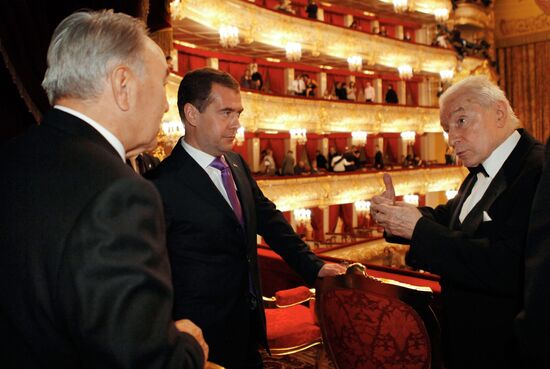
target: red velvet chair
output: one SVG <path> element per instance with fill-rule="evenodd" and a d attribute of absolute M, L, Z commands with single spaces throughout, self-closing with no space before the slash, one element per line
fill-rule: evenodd
<path fill-rule="evenodd" d="M 267 327 L 267 335 L 269 347 L 272 355 L 289 355 L 322 344 L 321 331 L 316 318 L 314 305 L 315 291 L 303 286 L 276 292 L 274 297 L 268 298 L 264 297 L 264 301 Z M 322 347 L 321 345 L 318 354 L 318 361 L 323 358 Z"/>
<path fill-rule="evenodd" d="M 317 294 L 317 310 L 321 327 L 325 349 L 337 369 L 420 369 L 441 368 L 440 351 L 440 333 L 438 321 L 429 304 L 432 298 L 432 293 L 383 283 L 366 275 L 350 273 L 348 268 L 348 274 L 340 276 L 319 279 L 316 286 Z"/>

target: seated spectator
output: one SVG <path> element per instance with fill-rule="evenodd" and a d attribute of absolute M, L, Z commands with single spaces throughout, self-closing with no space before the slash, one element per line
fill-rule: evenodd
<path fill-rule="evenodd" d="M 327 169 L 327 161 L 326 157 L 322 154 L 320 150 L 317 150 L 316 153 L 316 161 L 315 159 L 316 167 L 321 170 L 322 169 L 328 170 Z"/>
<path fill-rule="evenodd" d="M 412 39 L 411 35 L 409 31 L 407 31 L 404 36 L 404 40 L 407 41 L 412 41 Z"/>
<path fill-rule="evenodd" d="M 310 97 L 315 97 L 316 95 L 317 82 L 308 75 L 306 73 L 304 76 L 304 80 L 306 88 L 306 91 L 305 96 Z"/>
<path fill-rule="evenodd" d="M 326 100 L 334 100 L 335 98 L 335 97 L 327 87 L 324 92 L 322 98 Z"/>
<path fill-rule="evenodd" d="M 403 168 L 412 167 L 413 165 L 413 160 L 412 155 L 408 154 L 407 155 L 402 161 L 402 166 Z"/>
<path fill-rule="evenodd" d="M 308 168 L 303 160 L 300 160 L 294 168 L 294 173 L 295 175 L 302 174 L 300 175 L 305 175 L 309 173 L 309 168 Z"/>
<path fill-rule="evenodd" d="M 385 98 L 385 102 L 388 103 L 397 104 L 398 102 L 398 97 L 394 89 L 392 84 L 389 84 L 388 86 L 388 90 L 386 93 Z"/>
<path fill-rule="evenodd" d="M 305 96 L 306 92 L 306 85 L 304 80 L 303 75 L 297 75 L 293 81 L 292 80 L 291 89 L 292 93 L 297 96 Z"/>
<path fill-rule="evenodd" d="M 275 7 L 274 9 L 280 11 L 286 12 L 292 14 L 296 14 L 296 11 L 292 8 L 291 1 L 292 0 L 280 0 L 280 4 Z"/>
<path fill-rule="evenodd" d="M 418 155 L 415 155 L 413 159 L 412 164 L 415 167 L 419 167 L 423 165 L 423 162 Z"/>
<path fill-rule="evenodd" d="M 262 90 L 263 86 L 263 78 L 260 72 L 258 71 L 257 70 L 257 66 L 255 70 L 252 74 L 251 77 L 251 88 L 257 90 Z"/>
<path fill-rule="evenodd" d="M 385 26 L 381 26 L 380 29 L 379 35 L 380 34 L 382 36 L 387 36 L 387 31 Z"/>
<path fill-rule="evenodd" d="M 335 93 L 338 99 L 341 100 L 347 100 L 347 92 L 346 83 L 344 82 L 337 82 L 336 85 L 335 89 Z"/>
<path fill-rule="evenodd" d="M 368 102 L 374 102 L 375 98 L 375 90 L 371 83 L 372 82 L 367 82 L 365 87 L 364 90 L 365 101 Z"/>
<path fill-rule="evenodd" d="M 289 150 L 285 156 L 282 163 L 281 168 L 281 175 L 294 175 L 294 169 L 295 161 L 292 150 Z"/>
<path fill-rule="evenodd" d="M 342 154 L 338 153 L 336 153 L 336 155 L 332 158 L 331 165 L 333 172 L 344 172 L 346 171 L 346 167 L 354 163 L 352 163 L 348 162 Z"/>
<path fill-rule="evenodd" d="M 346 88 L 347 99 L 349 100 L 356 101 L 356 89 L 357 91 L 356 85 L 354 81 L 350 81 L 348 86 Z"/>
<path fill-rule="evenodd" d="M 277 170 L 274 158 L 273 158 L 271 149 L 267 149 L 262 152 L 262 161 L 261 172 L 266 175 L 275 175 Z"/>
<path fill-rule="evenodd" d="M 310 174 L 316 174 L 320 173 L 319 169 L 317 165 L 317 163 L 316 161 L 312 161 L 311 165 Z"/>
<path fill-rule="evenodd" d="M 318 7 L 315 0 L 308 0 L 308 4 L 306 8 L 307 17 L 311 19 L 317 19 Z"/>
<path fill-rule="evenodd" d="M 245 71 L 244 75 L 242 76 L 240 80 L 240 84 L 241 88 L 250 89 L 252 88 L 252 83 L 251 76 L 252 74 L 249 68 L 248 67 Z"/>

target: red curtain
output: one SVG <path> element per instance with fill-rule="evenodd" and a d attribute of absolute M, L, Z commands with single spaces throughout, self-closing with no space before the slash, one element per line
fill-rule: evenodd
<path fill-rule="evenodd" d="M 206 65 L 206 57 L 202 56 L 192 55 L 184 53 L 180 50 L 178 53 L 178 74 L 183 75 L 187 72 L 195 69 L 205 67 Z"/>
<path fill-rule="evenodd" d="M 316 208 L 311 208 L 311 224 L 313 232 L 313 241 L 323 242 L 325 238 L 324 236 L 323 217 L 323 210 L 318 207 L 314 207 Z"/>
<path fill-rule="evenodd" d="M 248 64 L 246 63 L 242 63 L 231 61 L 223 60 L 219 60 L 219 69 L 226 72 L 230 74 L 239 82 L 241 78 L 244 74 Z"/>
<path fill-rule="evenodd" d="M 387 133 L 382 135 L 384 139 L 384 143 L 385 147 L 384 150 L 384 154 L 387 155 L 392 163 L 397 163 L 400 161 L 399 150 L 399 142 L 400 134 L 398 133 L 392 134 L 394 133 Z"/>
<path fill-rule="evenodd" d="M 324 16 L 325 22 L 335 25 L 342 26 L 344 26 L 344 16 L 341 14 L 339 14 L 327 11 L 325 7 Z"/>
<path fill-rule="evenodd" d="M 422 136 L 417 134 L 416 137 L 413 148 L 414 154 L 419 156 L 420 158 L 421 152 L 421 138 Z"/>
<path fill-rule="evenodd" d="M 338 205 L 329 205 L 329 229 L 331 233 L 334 233 L 338 222 L 338 218 L 342 219 L 343 226 L 342 233 L 350 233 L 353 229 L 353 204 L 340 204 Z"/>
<path fill-rule="evenodd" d="M 248 163 L 248 153 L 246 141 L 241 145 L 233 145 L 232 151 L 233 151 L 241 155 L 246 162 Z"/>
<path fill-rule="evenodd" d="M 283 95 L 285 94 L 284 83 L 284 68 L 271 66 L 261 66 L 264 71 L 262 74 L 264 77 L 264 91 L 269 92 L 276 94 Z"/>
<path fill-rule="evenodd" d="M 346 147 L 348 146 L 348 140 L 350 136 L 351 138 L 351 133 L 343 133 L 341 134 L 333 134 L 329 135 L 329 148 L 331 145 L 335 147 L 337 152 L 342 153 L 344 152 Z"/>
<path fill-rule="evenodd" d="M 275 161 L 277 168 L 280 168 L 283 160 L 286 153 L 285 148 L 284 138 L 268 138 L 260 137 L 260 150 L 265 150 L 263 149 L 270 148 L 273 152 L 273 157 Z"/>
<path fill-rule="evenodd" d="M 404 27 L 404 37 L 408 31 L 411 38 L 410 40 L 411 42 L 415 42 L 415 30 L 414 28 Z"/>
<path fill-rule="evenodd" d="M 329 233 L 334 233 L 336 228 L 337 223 L 340 211 L 340 205 L 329 205 Z"/>
<path fill-rule="evenodd" d="M 418 104 L 418 81 L 407 81 L 406 84 L 406 104 L 408 105 L 412 105 L 417 106 Z"/>

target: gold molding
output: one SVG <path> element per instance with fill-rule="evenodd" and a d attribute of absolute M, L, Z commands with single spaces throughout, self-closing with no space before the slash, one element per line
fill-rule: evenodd
<path fill-rule="evenodd" d="M 255 132 L 259 130 L 267 130 L 288 131 L 292 128 L 305 128 L 310 132 L 320 133 L 329 132 L 339 132 L 366 131 L 370 133 L 380 133 L 399 132 L 411 130 L 418 133 L 429 132 L 441 132 L 438 108 L 423 107 L 393 106 L 378 104 L 349 103 L 336 101 L 298 98 L 287 96 L 277 96 L 248 92 L 241 92 L 244 109 L 240 119 L 241 125 L 249 132 Z M 172 74 L 168 81 L 167 92 L 170 108 L 164 117 L 162 121 L 180 121 L 177 105 L 177 91 L 182 77 Z"/>
<path fill-rule="evenodd" d="M 494 21 L 493 16 L 491 12 L 481 5 L 476 4 L 459 2 L 456 9 L 454 10 L 452 19 L 448 24 L 461 25 L 465 25 L 474 26 L 480 29 L 487 29 L 492 30 Z"/>
<path fill-rule="evenodd" d="M 322 53 L 333 57 L 345 59 L 351 55 L 361 55 L 366 65 L 373 65 L 377 64 L 393 68 L 403 64 L 411 65 L 415 71 L 438 73 L 442 70 L 454 69 L 456 65 L 456 57 L 454 51 L 417 44 L 413 44 L 375 35 L 359 33 L 355 31 L 318 22 L 292 17 L 239 0 L 182 0 L 174 7 L 172 15 L 176 19 L 189 18 L 210 28 L 216 29 L 223 24 L 230 24 L 239 28 L 242 38 L 247 42 L 256 41 L 284 49 L 287 42 L 291 41 L 301 43 L 303 51 L 307 50 L 313 54 Z"/>
<path fill-rule="evenodd" d="M 272 200 L 280 211 L 288 211 L 300 208 L 323 207 L 336 204 L 354 203 L 356 201 L 368 199 L 383 192 L 385 188 L 383 180 L 383 172 L 375 173 L 360 173 L 336 175 L 298 177 L 275 179 L 262 179 L 256 180 L 265 196 Z M 425 194 L 429 192 L 445 191 L 451 189 L 458 189 L 466 174 L 466 170 L 461 167 L 447 167 L 443 168 L 405 170 L 391 172 L 397 196 L 414 193 Z"/>

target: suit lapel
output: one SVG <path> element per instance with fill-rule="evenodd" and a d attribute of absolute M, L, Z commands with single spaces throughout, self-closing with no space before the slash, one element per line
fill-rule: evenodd
<path fill-rule="evenodd" d="M 238 224 L 240 224 L 233 210 L 219 191 L 203 168 L 191 157 L 183 147 L 179 141 L 171 155 L 179 167 L 177 173 L 180 183 L 182 183 L 196 194 L 217 208 L 222 212 L 232 219 Z"/>

